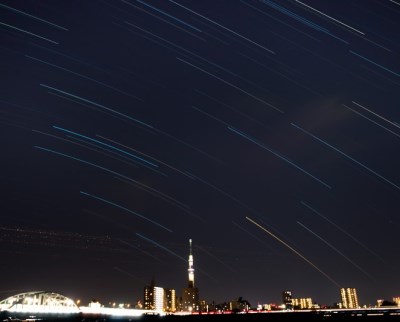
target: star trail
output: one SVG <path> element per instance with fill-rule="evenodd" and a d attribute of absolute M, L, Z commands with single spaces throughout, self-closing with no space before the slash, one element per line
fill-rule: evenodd
<path fill-rule="evenodd" d="M 1 167 L 0 246 L 3 279 L 0 295 L 13 295 L 12 290 L 49 290 L 88 302 L 95 297 L 102 301 L 135 302 L 143 297 L 143 287 L 154 277 L 158 285 L 180 291 L 186 286 L 188 239 L 193 239 L 197 284 L 201 300 L 220 302 L 242 296 L 252 304 L 280 302 L 282 290 L 290 290 L 298 297 L 309 297 L 327 305 L 340 301 L 339 286 L 357 288 L 360 303 L 370 304 L 399 295 L 397 279 L 399 266 L 397 238 L 400 225 L 400 113 L 399 109 L 400 45 L 400 5 L 393 0 L 301 0 L 168 0 L 20 1 L 0 0 L 1 85 L 0 90 Z"/>

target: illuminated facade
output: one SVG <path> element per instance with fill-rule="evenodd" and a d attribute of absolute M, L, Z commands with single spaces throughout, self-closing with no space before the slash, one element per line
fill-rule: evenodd
<path fill-rule="evenodd" d="M 341 299 L 342 307 L 348 309 L 360 308 L 359 307 L 357 293 L 355 288 L 341 288 L 340 293 L 341 291 Z"/>
<path fill-rule="evenodd" d="M 150 286 L 146 286 L 144 289 L 144 309 L 147 310 L 163 310 L 164 308 L 164 289 L 160 287 L 156 287 L 155 284 L 154 277 L 151 282 Z"/>
<path fill-rule="evenodd" d="M 176 293 L 174 289 L 165 289 L 165 305 L 164 307 L 165 311 L 170 312 L 175 312 L 176 310 Z"/>
<path fill-rule="evenodd" d="M 184 311 L 198 311 L 199 307 L 198 302 L 199 304 L 198 288 L 195 287 L 194 280 L 194 267 L 193 265 L 194 261 L 192 251 L 192 239 L 190 239 L 189 242 L 189 247 L 190 245 L 188 264 L 189 265 L 188 270 L 188 287 L 184 289 L 183 290 L 182 299 L 182 303 L 181 303 L 183 312 Z"/>
<path fill-rule="evenodd" d="M 282 294 L 282 298 L 283 304 L 284 304 L 286 309 L 291 309 L 293 308 L 292 301 L 292 295 L 291 291 L 283 291 Z"/>
<path fill-rule="evenodd" d="M 312 299 L 310 298 L 300 298 L 298 299 L 292 299 L 292 306 L 297 309 L 310 309 L 314 307 L 313 304 Z"/>
<path fill-rule="evenodd" d="M 144 291 L 144 303 L 143 308 L 147 310 L 153 309 L 153 291 L 154 291 L 152 286 L 145 286 Z"/>
<path fill-rule="evenodd" d="M 144 289 L 144 303 L 143 308 L 146 310 L 151 310 L 171 312 L 176 312 L 176 293 L 174 289 L 163 289 L 165 288 L 155 286 L 154 277 L 151 282 L 150 286 L 146 286 Z"/>
<path fill-rule="evenodd" d="M 154 287 L 154 300 L 153 304 L 154 310 L 164 310 L 164 288 L 160 287 Z"/>

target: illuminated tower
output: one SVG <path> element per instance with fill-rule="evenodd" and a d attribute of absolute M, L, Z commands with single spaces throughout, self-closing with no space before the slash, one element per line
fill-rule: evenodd
<path fill-rule="evenodd" d="M 188 275 L 188 286 L 189 288 L 193 288 L 194 286 L 194 273 L 193 262 L 192 245 L 192 239 L 189 239 L 189 248 L 190 246 L 189 253 L 189 257 L 188 264 L 189 262 Z"/>
<path fill-rule="evenodd" d="M 192 243 L 192 239 L 189 239 L 189 244 L 190 250 L 189 248 L 188 270 L 188 287 L 183 289 L 182 300 L 182 310 L 185 311 L 198 311 L 199 307 L 199 303 L 198 288 L 194 286 L 194 269 L 193 264 Z"/>
<path fill-rule="evenodd" d="M 359 308 L 357 293 L 355 288 L 341 288 L 341 300 L 343 308 L 350 309 Z"/>

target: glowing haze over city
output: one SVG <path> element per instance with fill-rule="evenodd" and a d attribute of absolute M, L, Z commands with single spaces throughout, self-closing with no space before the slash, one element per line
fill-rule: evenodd
<path fill-rule="evenodd" d="M 1 168 L 0 245 L 2 281 L 0 299 L 22 292 L 41 290 L 56 292 L 88 304 L 93 298 L 101 302 L 134 303 L 143 299 L 144 287 L 154 280 L 157 286 L 175 289 L 179 297 L 188 284 L 189 238 L 192 251 L 192 275 L 200 299 L 217 303 L 242 297 L 252 303 L 282 303 L 281 291 L 290 290 L 295 298 L 310 298 L 324 306 L 340 301 L 340 287 L 356 288 L 360 304 L 375 305 L 378 298 L 390 300 L 400 294 L 398 243 L 400 196 L 400 41 L 400 2 L 392 0 L 303 0 L 204 0 L 175 0 L 21 1 L 1 0 L 0 9 L 1 86 L 0 93 Z"/>

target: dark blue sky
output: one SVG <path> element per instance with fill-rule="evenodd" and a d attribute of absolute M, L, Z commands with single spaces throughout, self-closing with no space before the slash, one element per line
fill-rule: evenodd
<path fill-rule="evenodd" d="M 181 290 L 187 283 L 188 238 L 193 238 L 196 282 L 202 299 L 220 302 L 241 296 L 253 303 L 281 303 L 280 291 L 290 289 L 295 297 L 311 297 L 321 305 L 339 301 L 339 287 L 356 287 L 362 304 L 375 304 L 377 298 L 389 299 L 400 294 L 397 281 L 399 265 L 397 238 L 399 229 L 400 163 L 399 61 L 400 2 L 391 0 L 313 1 L 221 1 L 116 1 L 4 1 L 0 3 L 1 84 L 0 88 L 1 188 L 1 230 L 2 282 L 1 297 L 32 290 L 49 290 L 87 301 L 95 297 L 103 301 L 133 302 L 142 298 L 143 288 L 155 276 L 157 285 Z"/>

